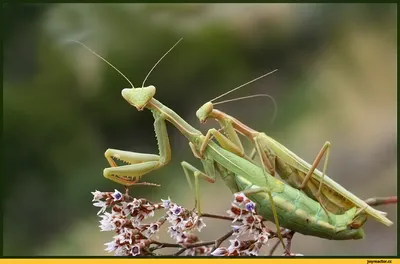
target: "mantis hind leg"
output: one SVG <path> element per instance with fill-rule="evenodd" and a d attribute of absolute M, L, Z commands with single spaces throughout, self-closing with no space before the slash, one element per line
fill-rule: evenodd
<path fill-rule="evenodd" d="M 248 195 L 255 194 L 261 192 L 266 192 L 268 195 L 270 204 L 271 204 L 272 213 L 274 218 L 274 220 L 277 230 L 277 234 L 280 241 L 285 251 L 286 251 L 286 247 L 283 241 L 283 239 L 279 222 L 278 215 L 276 210 L 275 203 L 272 196 L 271 192 L 266 188 L 256 188 L 252 189 L 249 189 L 241 191 L 246 195 Z"/>
<path fill-rule="evenodd" d="M 322 176 L 320 181 L 318 190 L 316 194 L 315 193 L 315 197 L 321 205 L 323 209 L 328 216 L 329 217 L 328 211 L 326 207 L 323 203 L 321 199 L 321 192 L 325 175 L 326 175 L 327 164 L 328 164 L 330 150 L 331 146 L 330 142 L 327 141 L 323 146 L 314 161 L 310 169 L 306 175 L 302 183 L 298 188 L 301 189 L 306 188 L 307 184 L 312 177 L 313 174 L 315 170 L 319 164 L 323 156 L 326 154 L 323 170 Z"/>
<path fill-rule="evenodd" d="M 321 191 L 325 175 L 326 175 L 326 170 L 331 146 L 330 142 L 327 141 L 323 146 L 322 148 L 315 159 L 310 169 L 306 175 L 302 183 L 299 187 L 299 189 L 303 189 L 311 178 L 315 170 L 316 169 L 325 153 L 326 153 L 325 164 L 324 162 L 323 172 L 318 190 L 317 195 L 319 195 Z"/>
<path fill-rule="evenodd" d="M 276 208 L 271 192 L 266 188 L 264 188 L 264 191 L 268 194 L 274 219 L 275 224 L 277 228 L 277 233 L 280 240 L 284 249 L 286 250 L 285 244 L 284 244 L 282 236 L 280 229 L 280 226 L 277 211 L 276 213 Z M 261 163 L 264 164 L 263 161 L 263 153 L 265 156 L 265 154 L 261 149 L 260 145 L 258 142 L 257 138 L 254 139 L 256 140 L 254 140 L 257 152 L 261 160 Z M 267 172 L 266 171 L 266 166 L 262 166 L 264 175 L 265 177 L 266 185 L 267 187 L 271 185 L 268 184 L 268 179 L 266 176 Z"/>

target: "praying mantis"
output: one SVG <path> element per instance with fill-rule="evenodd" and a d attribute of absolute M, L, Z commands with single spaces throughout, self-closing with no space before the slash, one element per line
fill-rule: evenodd
<path fill-rule="evenodd" d="M 257 202 L 262 216 L 269 220 L 274 221 L 277 226 L 278 235 L 282 241 L 280 234 L 280 226 L 284 227 L 303 234 L 336 240 L 359 239 L 363 238 L 364 232 L 361 227 L 354 228 L 348 225 L 360 215 L 361 211 L 354 207 L 341 214 L 336 214 L 324 211 L 321 204 L 309 197 L 304 193 L 277 179 L 270 175 L 263 166 L 258 166 L 245 156 L 242 150 L 228 138 L 216 129 L 211 129 L 204 135 L 185 121 L 175 112 L 154 98 L 156 90 L 154 86 L 144 86 L 146 79 L 159 62 L 177 45 L 179 41 L 155 64 L 146 77 L 141 88 L 135 88 L 128 78 L 109 62 L 82 43 L 73 41 L 82 45 L 98 57 L 107 63 L 119 73 L 130 83 L 131 87 L 121 90 L 122 97 L 139 111 L 147 108 L 153 113 L 156 138 L 158 143 L 159 155 L 138 153 L 114 149 L 109 149 L 105 152 L 105 156 L 111 167 L 104 169 L 103 173 L 106 178 L 126 186 L 137 185 L 152 185 L 154 184 L 139 181 L 143 175 L 166 165 L 171 159 L 171 150 L 166 127 L 166 121 L 172 124 L 188 139 L 190 147 L 195 157 L 201 159 L 205 173 L 184 161 L 180 163 L 191 186 L 191 172 L 195 179 L 195 198 L 197 210 L 201 216 L 200 198 L 198 179 L 202 178 L 211 183 L 215 182 L 218 173 L 232 192 L 244 192 Z M 125 161 L 128 165 L 118 166 L 113 159 Z M 216 144 L 211 138 L 215 138 L 220 145 Z"/>
<path fill-rule="evenodd" d="M 219 96 L 200 107 L 196 114 L 202 124 L 209 118 L 214 118 L 220 125 L 227 136 L 243 154 L 244 150 L 237 133 L 238 132 L 248 138 L 256 151 L 251 156 L 258 153 L 262 165 L 273 177 L 275 174 L 275 169 L 284 181 L 293 187 L 304 191 L 307 195 L 320 203 L 324 210 L 336 214 L 341 214 L 350 209 L 356 207 L 360 209 L 360 214 L 348 224 L 352 228 L 360 228 L 365 222 L 370 215 L 380 222 L 390 227 L 394 223 L 385 217 L 386 213 L 376 210 L 355 195 L 344 188 L 326 175 L 326 169 L 329 155 L 330 143 L 326 142 L 323 146 L 312 165 L 309 164 L 287 148 L 272 138 L 247 126 L 235 118 L 225 113 L 214 108 L 212 101 L 270 74 L 277 70 L 271 72 L 257 78 Z M 316 168 L 326 151 L 325 163 L 322 173 Z"/>

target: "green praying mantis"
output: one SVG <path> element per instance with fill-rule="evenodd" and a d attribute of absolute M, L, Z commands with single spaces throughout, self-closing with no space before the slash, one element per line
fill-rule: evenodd
<path fill-rule="evenodd" d="M 182 167 L 189 182 L 192 173 L 195 179 L 195 199 L 198 212 L 201 216 L 198 179 L 202 178 L 212 183 L 216 181 L 216 175 L 219 174 L 233 193 L 242 191 L 255 200 L 262 216 L 269 220 L 275 221 L 280 236 L 279 225 L 300 233 L 324 238 L 341 240 L 346 239 L 361 239 L 364 235 L 362 228 L 353 228 L 349 224 L 361 214 L 362 210 L 354 207 L 341 214 L 336 214 L 325 211 L 320 203 L 310 198 L 306 194 L 275 178 L 269 174 L 263 166 L 258 166 L 243 154 L 241 150 L 231 140 L 216 129 L 210 129 L 205 136 L 190 125 L 172 110 L 154 98 L 156 90 L 154 86 L 144 86 L 146 79 L 159 62 L 177 45 L 179 41 L 155 64 L 146 77 L 141 88 L 135 88 L 129 80 L 114 66 L 82 43 L 74 41 L 82 45 L 107 63 L 124 77 L 130 83 L 131 88 L 122 89 L 122 95 L 125 100 L 140 111 L 146 108 L 152 112 L 154 119 L 154 126 L 160 155 L 138 153 L 113 149 L 108 149 L 104 154 L 111 167 L 104 169 L 104 177 L 126 186 L 137 185 L 152 185 L 154 184 L 139 181 L 143 175 L 166 165 L 171 160 L 171 152 L 166 125 L 166 120 L 174 126 L 188 139 L 190 147 L 195 157 L 199 158 L 203 165 L 205 173 L 199 170 L 185 161 L 181 162 Z M 129 165 L 118 166 L 113 159 L 123 160 Z M 211 139 L 215 138 L 219 145 Z"/>
<path fill-rule="evenodd" d="M 293 187 L 304 191 L 307 195 L 320 203 L 324 210 L 336 214 L 341 214 L 352 208 L 356 207 L 363 211 L 354 219 L 349 224 L 350 227 L 355 228 L 361 227 L 367 219 L 367 216 L 371 216 L 380 222 L 390 227 L 394 223 L 385 217 L 386 213 L 376 210 L 355 195 L 344 188 L 326 175 L 326 169 L 329 155 L 330 143 L 326 142 L 323 146 L 312 165 L 309 164 L 287 148 L 272 138 L 247 126 L 235 118 L 219 110 L 215 109 L 212 101 L 247 85 L 276 71 L 276 70 L 259 77 L 215 98 L 201 106 L 196 114 L 202 124 L 209 118 L 217 120 L 228 138 L 234 143 L 241 153 L 245 153 L 243 147 L 237 133 L 238 132 L 250 140 L 255 150 L 250 156 L 253 157 L 257 152 L 260 157 L 261 164 L 270 174 L 274 176 L 276 171 L 283 180 Z M 322 173 L 316 168 L 326 152 L 325 162 Z"/>

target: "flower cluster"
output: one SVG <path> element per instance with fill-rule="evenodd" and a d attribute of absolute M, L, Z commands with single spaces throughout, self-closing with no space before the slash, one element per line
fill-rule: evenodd
<path fill-rule="evenodd" d="M 158 209 L 163 208 L 162 203 L 154 204 L 144 199 L 139 199 L 133 198 L 128 195 L 124 195 L 115 189 L 115 192 L 101 192 L 97 191 L 93 192 L 93 205 L 101 208 L 99 212 L 101 218 L 100 222 L 100 226 L 101 231 L 115 231 L 116 233 L 111 242 L 104 244 L 107 246 L 106 251 L 115 253 L 115 255 L 124 256 L 151 255 L 148 249 L 151 243 L 150 236 L 156 233 L 165 220 L 161 219 L 151 224 L 142 224 L 141 222 L 149 217 L 154 216 L 154 211 Z M 111 207 L 111 213 L 105 211 L 106 209 Z"/>
<path fill-rule="evenodd" d="M 168 200 L 161 200 L 161 203 L 152 203 L 145 199 L 137 199 L 116 190 L 113 192 L 102 192 L 98 191 L 92 192 L 93 196 L 93 205 L 101 208 L 98 214 L 101 218 L 99 227 L 101 231 L 115 231 L 116 234 L 111 242 L 105 243 L 107 251 L 119 256 L 139 256 L 154 255 L 151 251 L 150 247 L 153 243 L 159 246 L 164 244 L 150 239 L 153 235 L 157 237 L 157 233 L 165 222 L 169 222 L 168 232 L 177 243 L 183 247 L 188 247 L 185 251 L 185 255 L 208 255 L 211 251 L 210 247 L 202 246 L 197 247 L 189 245 L 202 241 L 192 232 L 195 230 L 201 231 L 202 228 L 206 226 L 202 220 L 195 211 L 189 211 L 182 207 Z M 154 216 L 156 209 L 166 209 L 166 215 L 154 222 L 147 224 L 141 223 L 146 219 Z M 106 212 L 107 208 L 111 208 L 111 212 Z"/>
<path fill-rule="evenodd" d="M 231 207 L 227 212 L 230 216 L 234 218 L 233 222 L 238 224 L 232 225 L 233 231 L 233 235 L 237 237 L 233 240 L 230 240 L 230 245 L 228 248 L 222 247 L 216 249 L 211 254 L 215 256 L 257 256 L 262 246 L 266 245 L 270 236 L 269 230 L 264 226 L 262 217 L 256 213 L 256 205 L 242 193 L 236 193 L 234 196 L 234 200 Z M 251 239 L 245 240 L 242 239 L 246 236 Z"/>
<path fill-rule="evenodd" d="M 259 254 L 261 248 L 267 244 L 272 232 L 265 227 L 262 217 L 256 213 L 256 204 L 249 199 L 242 193 L 235 193 L 231 208 L 227 211 L 230 217 L 206 214 L 211 217 L 222 219 L 233 219 L 232 230 L 220 238 L 212 241 L 202 242 L 194 231 L 200 232 L 206 225 L 203 220 L 195 210 L 188 210 L 172 202 L 169 198 L 158 203 L 153 203 L 145 199 L 134 198 L 127 194 L 123 194 L 116 190 L 112 192 L 103 192 L 97 191 L 93 192 L 93 205 L 100 208 L 98 214 L 100 218 L 100 231 L 110 231 L 115 232 L 112 242 L 105 243 L 107 252 L 112 252 L 118 256 L 154 256 L 156 250 L 168 247 L 180 249 L 174 255 L 182 254 L 195 256 L 199 255 L 224 256 L 255 256 Z M 154 238 L 158 239 L 158 233 L 161 227 L 165 223 L 169 224 L 167 231 L 176 244 L 159 242 Z M 155 216 L 155 210 L 164 209 L 166 213 L 154 222 L 146 223 L 142 221 Z M 233 236 L 228 247 L 219 247 L 223 241 Z M 295 256 L 301 255 L 287 252 L 286 255 Z"/>
<path fill-rule="evenodd" d="M 184 247 L 187 247 L 192 244 L 199 242 L 201 242 L 197 236 L 193 233 L 194 229 L 200 232 L 202 228 L 206 226 L 195 210 L 190 211 L 172 202 L 169 198 L 168 200 L 162 200 L 164 209 L 167 209 L 166 220 L 171 224 L 168 228 L 168 232 L 170 235 L 176 242 Z M 189 248 L 185 251 L 185 255 L 207 255 L 211 252 L 211 248 L 204 246 L 194 247 Z"/>

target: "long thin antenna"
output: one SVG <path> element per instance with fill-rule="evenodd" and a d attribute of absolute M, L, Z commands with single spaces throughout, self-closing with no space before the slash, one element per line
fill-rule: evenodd
<path fill-rule="evenodd" d="M 218 96 L 211 100 L 209 101 L 211 102 L 222 97 L 239 89 L 247 85 L 256 81 L 273 73 L 277 71 L 279 69 L 276 69 L 272 71 L 263 75 L 252 80 L 233 89 L 225 93 Z"/>
<path fill-rule="evenodd" d="M 68 41 L 74 42 L 82 46 L 88 50 L 96 56 L 101 59 L 105 62 L 115 70 L 126 79 L 131 86 L 133 89 L 134 87 L 130 80 L 119 70 L 112 64 L 109 62 L 104 58 L 98 54 L 90 48 L 81 42 L 76 40 L 70 40 Z"/>
<path fill-rule="evenodd" d="M 181 38 L 161 57 L 151 69 L 148 73 L 143 82 L 142 87 L 144 87 L 145 82 L 151 73 L 155 68 L 168 53 L 184 38 Z"/>
<path fill-rule="evenodd" d="M 267 94 L 254 94 L 256 95 L 251 95 L 237 98 L 231 99 L 226 100 L 215 103 L 213 104 L 216 105 L 221 104 L 229 102 L 237 101 L 251 98 L 258 97 L 267 97 L 271 99 L 274 105 L 274 112 L 273 116 L 271 120 L 271 123 L 273 123 L 277 115 L 278 107 L 278 106 L 274 98 L 271 96 Z"/>

